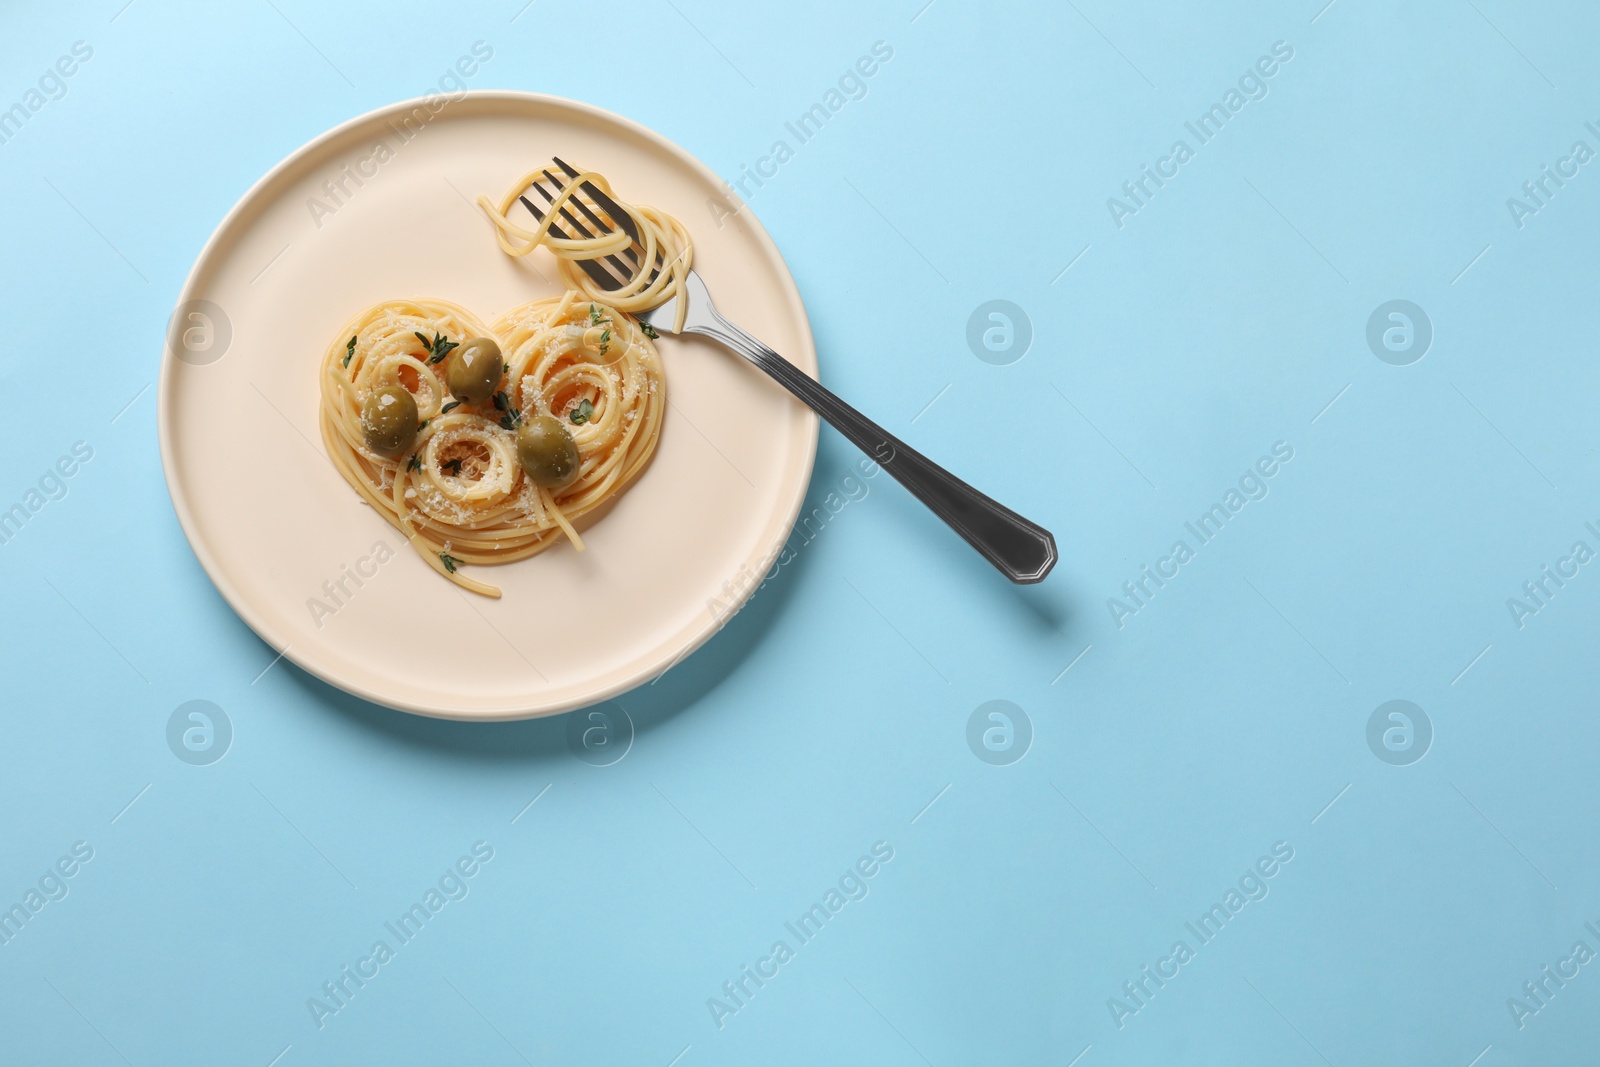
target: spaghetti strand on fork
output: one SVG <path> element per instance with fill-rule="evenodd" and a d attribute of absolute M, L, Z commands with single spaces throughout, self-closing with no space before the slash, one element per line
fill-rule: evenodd
<path fill-rule="evenodd" d="M 559 182 L 550 176 L 549 167 L 538 167 L 524 175 L 496 202 L 481 194 L 477 202 L 494 225 L 499 246 L 509 255 L 522 258 L 543 245 L 557 258 L 561 278 L 568 287 L 590 299 L 631 315 L 655 308 L 680 293 L 692 263 L 693 244 L 687 230 L 672 216 L 647 206 L 630 204 L 615 195 L 604 175 L 588 170 Z M 639 253 L 631 275 L 616 289 L 604 289 L 578 263 L 626 254 L 637 247 Z M 532 230 L 512 220 L 510 214 L 519 200 L 542 177 L 560 188 L 551 201 L 540 209 L 545 216 Z M 569 229 L 555 224 L 561 210 L 571 202 L 583 218 L 590 214 L 610 221 L 609 231 L 588 239 L 572 232 L 561 238 L 551 233 L 552 227 L 566 233 Z M 625 212 L 640 238 L 636 245 L 620 221 L 591 197 L 580 198 L 582 185 L 590 183 Z M 687 305 L 680 300 L 674 330 L 682 330 Z"/>

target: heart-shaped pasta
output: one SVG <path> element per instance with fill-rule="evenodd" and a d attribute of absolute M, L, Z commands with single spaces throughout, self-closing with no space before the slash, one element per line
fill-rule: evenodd
<path fill-rule="evenodd" d="M 457 304 L 431 299 L 388 301 L 368 308 L 344 326 L 323 357 L 320 423 L 324 444 L 336 468 L 367 503 L 399 530 L 437 572 L 470 591 L 498 598 L 499 589 L 461 574 L 459 566 L 505 564 L 540 553 L 565 535 L 580 552 L 584 546 L 572 523 L 624 488 L 646 466 L 658 442 L 666 399 L 661 357 L 639 324 L 626 314 L 571 291 L 515 307 L 488 326 Z M 536 482 L 519 458 L 519 430 L 531 420 L 555 419 L 576 448 L 577 471 L 555 489 Z M 452 397 L 446 378 L 452 351 L 476 337 L 496 342 L 504 363 L 491 395 L 475 402 Z M 374 450 L 369 399 L 398 389 L 410 396 L 418 424 L 396 457 Z"/>

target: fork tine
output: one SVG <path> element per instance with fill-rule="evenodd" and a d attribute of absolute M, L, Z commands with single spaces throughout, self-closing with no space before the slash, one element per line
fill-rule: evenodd
<path fill-rule="evenodd" d="M 579 188 L 588 194 L 602 210 L 616 219 L 618 224 L 634 241 L 636 246 L 642 247 L 638 231 L 629 213 L 591 182 L 584 181 Z M 652 285 L 668 265 L 664 250 L 658 249 L 645 286 Z M 560 158 L 553 156 L 554 162 L 571 178 L 579 177 L 580 172 Z M 544 173 L 549 176 L 549 170 Z"/>
<path fill-rule="evenodd" d="M 600 232 L 610 234 L 616 228 L 621 228 L 632 237 L 630 227 L 616 227 L 608 224 L 599 217 L 581 197 L 575 195 L 568 199 Z M 630 246 L 621 253 L 630 261 L 630 273 L 638 271 L 639 257 Z M 563 188 L 563 184 L 546 169 L 543 174 L 558 190 Z M 587 189 L 592 187 L 586 184 L 580 188 Z"/>
<path fill-rule="evenodd" d="M 638 230 L 630 214 L 626 211 L 592 182 L 584 181 L 579 188 L 590 196 L 599 208 L 616 220 L 618 226 L 631 237 L 637 247 L 642 247 Z M 667 265 L 664 251 L 658 249 L 645 284 L 653 285 Z M 570 178 L 580 177 L 580 172 L 558 156 L 553 156 L 553 161 Z M 587 214 L 593 217 L 579 197 L 572 197 Z M 560 188 L 560 184 L 546 169 L 543 174 Z M 637 262 L 637 258 L 629 249 L 629 258 Z"/>
<path fill-rule="evenodd" d="M 579 187 L 594 200 L 597 205 L 615 220 L 618 226 L 636 243 L 640 243 L 640 234 L 630 215 L 625 211 L 612 199 L 592 183 L 586 181 Z M 553 161 L 571 178 L 577 178 L 580 173 L 559 157 L 553 157 Z"/>
<path fill-rule="evenodd" d="M 620 288 L 624 283 L 619 281 L 609 272 L 593 260 L 577 260 L 578 265 L 602 288 L 611 291 Z M 545 215 L 524 194 L 517 199 L 541 222 L 545 221 Z M 558 239 L 570 239 L 567 234 L 552 222 L 548 231 Z"/>
<path fill-rule="evenodd" d="M 622 279 L 614 289 L 632 278 L 638 268 L 624 263 L 614 255 L 603 257 L 616 271 Z M 558 209 L 560 214 L 574 229 L 579 234 L 586 239 L 594 240 L 596 235 L 592 233 L 564 206 Z M 533 186 L 548 203 L 553 204 L 555 198 L 541 185 L 535 182 Z M 546 171 L 544 176 L 550 180 L 558 190 L 562 187 Z M 601 226 L 603 232 L 610 233 Z"/>
<path fill-rule="evenodd" d="M 533 214 L 536 220 L 542 223 L 546 216 L 525 195 L 519 195 L 519 200 L 531 214 Z M 552 223 L 549 231 L 558 238 L 567 240 L 567 235 Z"/>
<path fill-rule="evenodd" d="M 574 195 L 568 199 L 567 203 L 575 205 L 584 216 L 588 218 L 599 232 L 606 235 L 612 234 L 615 230 L 600 219 L 580 197 Z M 621 254 L 627 256 L 629 263 L 624 264 L 617 260 L 616 256 L 608 256 L 607 260 L 629 280 L 638 269 L 638 257 L 629 246 Z M 560 213 L 586 238 L 594 238 L 576 218 L 563 206 Z M 542 174 L 558 191 L 563 190 L 562 184 L 546 170 Z M 541 186 L 536 186 L 549 203 L 554 201 Z"/>

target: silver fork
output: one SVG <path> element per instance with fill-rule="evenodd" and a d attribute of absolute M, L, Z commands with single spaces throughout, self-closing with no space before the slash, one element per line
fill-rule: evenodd
<path fill-rule="evenodd" d="M 673 333 L 680 299 L 688 302 L 683 332 L 715 339 L 771 376 L 877 462 L 1014 583 L 1029 584 L 1043 580 L 1058 559 L 1053 534 L 972 487 L 886 431 L 746 331 L 724 318 L 717 310 L 701 277 L 690 269 L 686 285 L 672 299 L 635 317 L 658 332 Z M 621 230 L 636 243 L 620 255 L 576 262 L 601 288 L 618 290 L 642 270 L 638 230 L 631 216 L 594 184 L 586 181 L 557 211 L 561 219 L 577 235 L 587 239 Z M 543 198 L 548 208 L 556 198 L 538 179 L 529 187 Z M 541 177 L 559 194 L 566 184 L 546 169 Z M 542 223 L 546 215 L 524 194 L 520 202 Z M 581 174 L 557 156 L 555 163 L 569 181 Z M 665 266 L 659 253 L 649 268 L 652 280 Z M 558 239 L 573 237 L 553 221 L 549 232 Z"/>

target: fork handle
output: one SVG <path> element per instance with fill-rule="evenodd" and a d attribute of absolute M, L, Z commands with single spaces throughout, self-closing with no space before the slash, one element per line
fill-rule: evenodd
<path fill-rule="evenodd" d="M 723 343 L 772 377 L 878 463 L 1012 581 L 1023 585 L 1042 581 L 1058 560 L 1054 535 L 966 483 L 892 435 L 753 336 L 713 311 L 713 322 L 688 325 L 684 332 L 701 334 Z"/>

